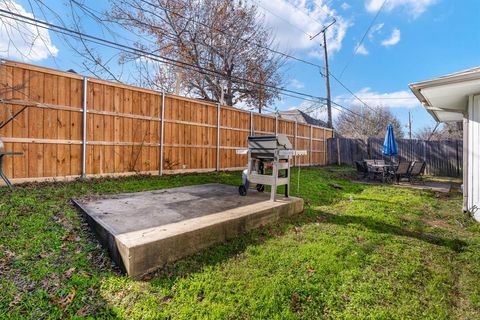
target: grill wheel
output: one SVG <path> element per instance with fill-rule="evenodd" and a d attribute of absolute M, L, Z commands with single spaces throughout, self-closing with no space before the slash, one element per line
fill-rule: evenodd
<path fill-rule="evenodd" d="M 247 192 L 247 190 L 245 186 L 244 185 L 240 185 L 238 191 L 239 189 L 239 194 L 242 196 L 246 196 Z"/>

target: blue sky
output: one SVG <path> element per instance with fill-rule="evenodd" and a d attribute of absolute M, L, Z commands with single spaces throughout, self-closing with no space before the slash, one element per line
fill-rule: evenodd
<path fill-rule="evenodd" d="M 434 77 L 480 65 L 480 0 L 387 0 L 376 20 L 372 22 L 384 0 L 255 0 L 266 23 L 275 35 L 280 49 L 307 60 L 323 65 L 323 50 L 317 41 L 310 41 L 308 36 L 314 34 L 335 17 L 338 22 L 327 32 L 331 72 L 368 104 L 389 107 L 406 125 L 408 117 L 408 111 L 412 112 L 414 132 L 423 126 L 435 124 L 433 120 L 412 96 L 408 88 L 409 83 Z M 59 69 L 79 68 L 80 59 L 76 57 L 60 38 L 51 33 L 43 35 L 46 40 L 37 45 L 26 62 Z M 288 88 L 318 96 L 325 96 L 324 80 L 316 68 L 298 62 L 290 61 L 287 66 L 285 81 Z M 339 103 L 348 107 L 359 103 L 332 78 L 332 97 Z M 6 42 L 4 27 L 0 24 L 0 56 L 18 60 L 24 59 Z M 305 106 L 300 100 L 285 97 L 275 105 L 282 110 Z M 68 20 L 68 12 L 59 0 L 43 0 L 53 9 Z M 107 1 L 87 1 L 85 4 L 97 10 L 109 8 Z M 32 11 L 27 0 L 15 0 L 16 8 L 27 13 Z M 84 26 L 86 32 L 101 35 L 97 26 L 92 23 Z M 371 24 L 372 27 L 360 47 L 359 43 Z M 1 0 L 0 5 L 7 2 L 11 4 L 13 0 Z M 21 39 L 17 38 L 17 47 L 21 49 Z M 112 50 L 103 49 L 105 53 L 112 54 Z"/>

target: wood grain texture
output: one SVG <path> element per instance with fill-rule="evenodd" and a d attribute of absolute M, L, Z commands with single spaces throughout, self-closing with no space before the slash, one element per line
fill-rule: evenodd
<path fill-rule="evenodd" d="M 299 165 L 325 165 L 328 160 L 326 141 L 332 137 L 332 130 L 312 126 L 298 123 L 296 131 L 295 122 L 255 113 L 226 106 L 220 108 L 219 138 L 217 142 L 217 105 L 209 102 L 171 95 L 165 95 L 165 106 L 162 105 L 162 94 L 156 91 L 89 78 L 87 92 L 87 141 L 86 170 L 88 175 L 122 174 L 136 172 L 158 172 L 161 165 L 165 172 L 215 171 L 217 163 L 217 143 L 221 170 L 233 170 L 246 166 L 246 155 L 236 155 L 235 149 L 247 147 L 247 139 L 250 134 L 263 135 L 279 133 L 286 134 L 297 149 L 311 150 L 311 154 L 294 160 Z M 24 151 L 24 156 L 6 157 L 5 170 L 8 176 L 20 180 L 47 177 L 68 177 L 77 176 L 81 174 L 83 77 L 79 75 L 16 62 L 7 61 L 0 64 L 0 90 L 11 86 L 17 89 L 0 91 L 0 121 L 6 121 L 11 114 L 27 107 L 17 118 L 0 130 L 0 135 L 5 141 L 5 151 Z M 164 133 L 163 164 L 160 164 L 161 116 L 164 107 Z"/>
<path fill-rule="evenodd" d="M 448 140 L 432 141 L 412 139 L 397 139 L 398 156 L 395 157 L 401 161 L 426 161 L 426 173 L 434 175 L 456 177 L 461 177 L 463 168 L 463 144 L 462 140 Z M 342 164 L 354 165 L 356 161 L 362 161 L 365 159 L 381 159 L 385 157 L 382 154 L 383 138 L 370 138 L 366 141 L 359 139 L 337 138 L 329 138 L 327 146 L 327 158 L 329 163 L 337 163 L 338 155 Z"/>

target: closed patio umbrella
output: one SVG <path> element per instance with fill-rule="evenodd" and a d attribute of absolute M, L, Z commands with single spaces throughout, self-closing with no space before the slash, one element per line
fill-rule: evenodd
<path fill-rule="evenodd" d="M 395 139 L 394 131 L 393 127 L 390 123 L 387 127 L 387 129 L 382 151 L 383 155 L 391 157 L 394 156 L 398 154 L 397 145 Z"/>

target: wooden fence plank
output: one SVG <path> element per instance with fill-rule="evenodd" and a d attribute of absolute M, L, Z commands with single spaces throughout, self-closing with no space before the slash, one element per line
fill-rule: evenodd
<path fill-rule="evenodd" d="M 401 161 L 425 161 L 427 164 L 426 169 L 426 173 L 436 175 L 458 177 L 462 176 L 462 169 L 463 145 L 461 140 L 428 141 L 412 139 L 398 139 L 397 143 L 399 156 L 397 158 Z M 333 138 L 327 142 L 328 150 L 328 164 L 338 163 L 336 158 L 338 147 L 340 151 L 341 164 L 354 165 L 354 161 L 361 161 L 364 159 L 383 159 L 382 152 L 383 139 L 377 138 L 369 138 L 367 142 L 359 139 Z"/>
<path fill-rule="evenodd" d="M 80 175 L 82 166 L 82 132 L 83 76 L 8 61 L 0 65 L 0 85 L 24 86 L 19 92 L 2 94 L 0 121 L 12 113 L 27 107 L 13 123 L 7 125 L 0 133 L 5 142 L 5 149 L 25 152 L 24 156 L 7 160 L 6 165 L 7 174 L 14 178 L 62 177 Z M 213 103 L 166 94 L 163 156 L 168 164 L 164 163 L 163 168 L 170 171 L 192 172 L 196 170 L 215 170 L 217 158 L 221 169 L 236 169 L 246 166 L 246 155 L 236 155 L 235 149 L 246 147 L 247 136 L 254 132 L 261 135 L 280 133 L 286 134 L 298 149 L 308 150 L 308 155 L 295 159 L 299 165 L 322 165 L 328 162 L 327 138 L 331 136 L 331 130 L 293 122 L 285 119 L 280 119 L 267 115 L 253 113 L 221 105 L 219 117 L 219 139 L 217 143 L 217 106 Z M 153 91 L 96 79 L 89 79 L 87 89 L 87 131 L 86 174 L 120 174 L 133 171 L 144 172 L 160 171 L 161 94 Z"/>

